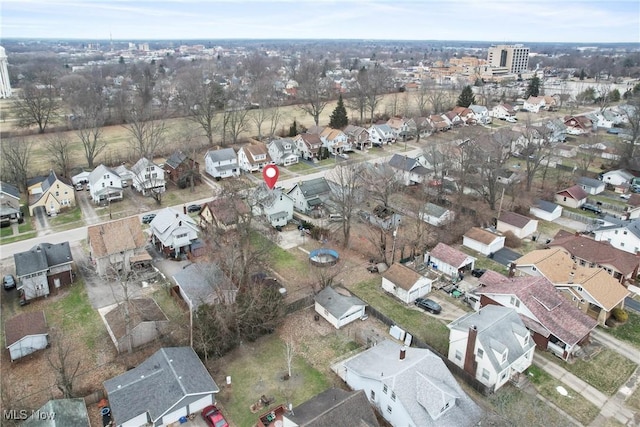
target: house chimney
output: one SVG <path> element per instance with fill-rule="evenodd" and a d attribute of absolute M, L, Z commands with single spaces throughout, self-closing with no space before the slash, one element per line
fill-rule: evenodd
<path fill-rule="evenodd" d="M 475 325 L 471 325 L 469 329 L 463 369 L 474 377 L 476 373 L 477 363 L 475 359 L 475 352 L 474 354 L 476 339 L 477 341 L 477 328 Z"/>
<path fill-rule="evenodd" d="M 404 346 L 403 345 L 400 349 L 399 360 L 404 360 L 406 356 L 406 347 Z"/>
<path fill-rule="evenodd" d="M 509 266 L 508 275 L 509 278 L 513 278 L 517 269 L 517 265 L 515 262 L 511 262 Z"/>

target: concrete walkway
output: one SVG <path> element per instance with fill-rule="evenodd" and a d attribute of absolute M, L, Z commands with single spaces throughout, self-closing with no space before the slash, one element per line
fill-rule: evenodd
<path fill-rule="evenodd" d="M 637 348 L 629 344 L 614 337 L 599 327 L 591 331 L 591 337 L 602 344 L 606 347 L 616 352 L 637 364 L 640 364 L 640 349 Z"/>

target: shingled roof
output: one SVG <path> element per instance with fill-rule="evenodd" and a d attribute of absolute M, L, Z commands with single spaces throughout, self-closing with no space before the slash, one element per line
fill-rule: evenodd
<path fill-rule="evenodd" d="M 47 329 L 45 315 L 44 311 L 36 311 L 34 312 L 26 312 L 13 317 L 9 319 L 5 322 L 5 335 L 6 347 L 8 347 L 27 336 L 34 335 L 40 335 L 47 334 Z"/>
<path fill-rule="evenodd" d="M 503 212 L 497 220 L 518 228 L 522 228 L 526 226 L 532 219 L 514 212 Z"/>
<path fill-rule="evenodd" d="M 556 194 L 561 195 L 566 195 L 576 200 L 582 200 L 587 198 L 589 196 L 588 195 L 583 188 L 578 185 L 573 186 L 557 192 Z"/>
<path fill-rule="evenodd" d="M 409 291 L 414 284 L 422 277 L 419 273 L 399 263 L 397 263 L 390 266 L 382 275 L 385 278 L 390 281 L 395 285 L 407 291 Z"/>
<path fill-rule="evenodd" d="M 461 266 L 465 261 L 470 256 L 452 247 L 440 242 L 430 252 L 431 256 L 452 266 L 457 267 Z"/>
<path fill-rule="evenodd" d="M 138 249 L 145 246 L 146 242 L 139 219 L 135 216 L 126 218 L 88 227 L 88 237 L 92 250 L 92 256 L 98 258 L 125 251 Z"/>

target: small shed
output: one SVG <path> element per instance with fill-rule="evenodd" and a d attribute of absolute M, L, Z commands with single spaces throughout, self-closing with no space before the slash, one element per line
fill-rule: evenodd
<path fill-rule="evenodd" d="M 455 213 L 447 208 L 431 203 L 427 203 L 424 207 L 422 211 L 419 215 L 422 220 L 434 226 L 438 227 L 449 222 L 453 221 L 455 218 Z"/>
<path fill-rule="evenodd" d="M 411 303 L 417 298 L 421 297 L 429 293 L 432 289 L 433 277 L 426 277 L 407 267 L 401 264 L 394 264 L 382 274 L 382 288 L 386 291 L 392 294 L 397 298 L 406 303 Z"/>
<path fill-rule="evenodd" d="M 341 294 L 334 288 L 327 286 L 314 297 L 315 303 L 315 311 L 337 329 L 365 316 L 366 303 L 355 296 Z M 344 292 L 349 293 L 346 290 Z"/>
<path fill-rule="evenodd" d="M 592 195 L 596 195 L 603 192 L 605 189 L 606 185 L 603 181 L 596 179 L 585 177 L 579 177 L 577 183 L 586 193 Z"/>
<path fill-rule="evenodd" d="M 486 256 L 493 254 L 504 247 L 505 237 L 487 230 L 477 227 L 473 227 L 464 234 L 463 239 L 463 246 L 467 247 L 481 253 Z"/>
<path fill-rule="evenodd" d="M 555 220 L 562 215 L 562 206 L 555 203 L 539 199 L 532 204 L 529 210 L 530 214 L 536 217 L 550 222 Z"/>
<path fill-rule="evenodd" d="M 450 246 L 440 242 L 429 252 L 425 254 L 425 263 L 432 268 L 445 274 L 451 277 L 457 277 L 462 274 L 473 269 L 476 258 L 466 254 Z"/>
<path fill-rule="evenodd" d="M 44 311 L 39 311 L 35 312 L 28 312 L 20 314 L 7 320 L 5 324 L 5 332 L 6 346 L 9 350 L 11 359 L 13 361 L 47 347 L 49 343 L 45 315 Z"/>
<path fill-rule="evenodd" d="M 538 221 L 519 214 L 514 212 L 503 212 L 497 220 L 497 230 L 503 233 L 511 232 L 520 239 L 523 239 L 535 233 L 537 229 Z"/>

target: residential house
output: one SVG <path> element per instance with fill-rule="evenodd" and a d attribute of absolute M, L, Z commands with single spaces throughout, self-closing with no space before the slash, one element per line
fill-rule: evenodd
<path fill-rule="evenodd" d="M 640 253 L 640 219 L 633 219 L 635 220 L 622 221 L 618 221 L 611 224 L 610 225 L 606 224 L 593 231 L 594 239 L 597 241 L 607 242 L 617 249 L 634 254 Z"/>
<path fill-rule="evenodd" d="M 123 199 L 123 190 L 121 177 L 113 170 L 101 164 L 92 171 L 88 177 L 90 196 L 94 203 L 101 203 L 115 201 Z"/>
<path fill-rule="evenodd" d="M 567 128 L 565 124 L 563 119 L 559 118 L 555 118 L 544 121 L 543 126 L 544 131 L 543 132 L 546 137 L 550 143 L 555 144 L 553 143 L 563 142 L 566 140 Z"/>
<path fill-rule="evenodd" d="M 65 427 L 69 426 L 80 427 L 90 427 L 90 422 L 84 398 L 70 398 L 68 399 L 56 399 L 50 400 L 44 405 L 32 413 L 21 425 L 24 427 Z M 55 416 L 47 417 L 43 420 L 45 414 L 55 414 Z"/>
<path fill-rule="evenodd" d="M 22 214 L 20 204 L 20 193 L 17 187 L 0 181 L 0 220 L 3 225 L 12 221 L 21 219 L 23 215 Z"/>
<path fill-rule="evenodd" d="M 465 124 L 465 121 L 461 118 L 457 112 L 453 111 L 450 111 L 443 114 L 443 115 L 447 120 L 449 122 L 451 127 L 457 127 L 461 126 Z"/>
<path fill-rule="evenodd" d="M 9 351 L 10 358 L 12 362 L 18 359 L 26 356 L 39 350 L 46 349 L 49 345 L 49 336 L 44 311 L 32 311 L 22 313 L 7 319 L 5 323 L 5 341 L 6 347 Z"/>
<path fill-rule="evenodd" d="M 593 122 L 594 127 L 599 128 L 609 129 L 615 126 L 614 119 L 609 115 L 605 115 L 604 112 L 598 111 L 591 113 L 585 115 Z"/>
<path fill-rule="evenodd" d="M 537 199 L 532 205 L 529 210 L 530 214 L 538 218 L 542 219 L 546 221 L 553 221 L 560 217 L 562 213 L 562 206 L 545 200 Z"/>
<path fill-rule="evenodd" d="M 372 143 L 369 135 L 368 130 L 362 127 L 353 125 L 348 125 L 343 131 L 347 136 L 347 140 L 350 145 L 355 149 L 364 150 L 372 148 Z"/>
<path fill-rule="evenodd" d="M 160 194 L 165 192 L 165 185 L 164 170 L 153 162 L 143 157 L 130 169 L 133 174 L 132 184 L 134 188 L 144 196 L 155 194 Z"/>
<path fill-rule="evenodd" d="M 429 202 L 425 204 L 423 208 L 419 213 L 419 218 L 424 221 L 434 226 L 439 227 L 443 225 L 451 222 L 455 220 L 455 212 L 446 208 Z"/>
<path fill-rule="evenodd" d="M 153 298 L 133 298 L 99 309 L 99 312 L 118 353 L 125 353 L 153 341 L 169 330 L 169 320 Z"/>
<path fill-rule="evenodd" d="M 71 177 L 72 184 L 75 186 L 79 184 L 81 185 L 86 184 L 90 181 L 88 181 L 89 174 L 90 176 L 90 171 L 87 171 L 83 170 L 83 171 Z"/>
<path fill-rule="evenodd" d="M 519 239 L 523 239 L 531 235 L 537 231 L 538 221 L 516 213 L 507 211 L 502 213 L 497 220 L 497 224 L 496 227 L 497 231 L 504 233 L 511 232 Z"/>
<path fill-rule="evenodd" d="M 340 154 L 346 152 L 353 151 L 351 145 L 349 144 L 347 135 L 342 131 L 338 129 L 334 129 L 329 127 L 325 127 L 319 135 L 323 145 L 328 150 L 330 154 L 335 155 Z"/>
<path fill-rule="evenodd" d="M 582 346 L 589 343 L 591 331 L 597 326 L 597 321 L 588 316 L 572 305 L 571 301 L 560 294 L 552 283 L 544 277 L 523 276 L 503 279 L 476 289 L 475 293 L 480 296 L 480 303 L 481 307 L 488 305 L 499 305 L 515 309 L 532 335 L 537 347 L 544 351 L 548 350 L 565 360 L 569 360 Z M 480 280 L 482 284 L 487 283 L 482 276 Z"/>
<path fill-rule="evenodd" d="M 473 269 L 476 258 L 466 254 L 450 246 L 440 242 L 430 251 L 425 254 L 425 264 L 426 264 L 435 270 L 443 273 L 453 278 L 461 277 L 465 272 L 469 272 Z"/>
<path fill-rule="evenodd" d="M 556 101 L 554 97 L 548 96 L 538 96 L 537 97 L 531 96 L 526 100 L 524 102 L 522 108 L 523 110 L 535 113 L 537 113 L 541 110 L 552 110 L 556 108 Z"/>
<path fill-rule="evenodd" d="M 396 140 L 400 139 L 404 141 L 412 138 L 416 135 L 417 129 L 416 124 L 414 120 L 396 116 L 389 119 L 386 124 L 393 130 Z"/>
<path fill-rule="evenodd" d="M 303 133 L 305 134 L 300 134 L 294 137 L 293 140 L 296 146 L 296 150 L 302 158 L 306 160 L 315 161 L 319 160 L 320 150 L 322 146 L 322 142 L 318 134 Z"/>
<path fill-rule="evenodd" d="M 391 158 L 388 163 L 394 170 L 399 181 L 408 186 L 423 183 L 427 177 L 432 173 L 426 168 L 416 159 L 405 156 L 407 155 L 394 154 Z"/>
<path fill-rule="evenodd" d="M 76 204 L 75 190 L 70 184 L 56 175 L 52 170 L 48 176 L 39 178 L 28 182 L 29 206 L 29 212 L 32 217 L 36 208 L 42 207 L 48 215 L 55 215 L 62 210 L 74 207 Z"/>
<path fill-rule="evenodd" d="M 263 215 L 273 227 L 285 227 L 287 223 L 293 219 L 294 203 L 293 199 L 286 193 L 280 189 L 269 190 L 264 183 L 257 187 L 252 197 L 254 201 L 253 206 L 254 215 Z"/>
<path fill-rule="evenodd" d="M 469 125 L 475 124 L 476 120 L 474 112 L 469 108 L 464 107 L 460 106 L 456 106 L 450 113 L 455 114 L 462 122 L 462 124 Z M 452 118 L 448 116 L 451 120 Z"/>
<path fill-rule="evenodd" d="M 199 162 L 185 154 L 181 151 L 177 150 L 165 161 L 164 165 L 165 175 L 165 179 L 182 188 L 186 187 L 192 178 L 195 184 L 201 180 L 199 166 Z"/>
<path fill-rule="evenodd" d="M 451 123 L 447 117 L 443 115 L 434 114 L 429 116 L 429 122 L 433 131 L 440 131 L 442 132 L 451 129 Z"/>
<path fill-rule="evenodd" d="M 376 205 L 372 211 L 372 215 L 369 216 L 369 221 L 376 226 L 385 230 L 397 229 L 401 221 L 401 215 L 394 210 L 390 207 L 386 207 L 382 205 Z"/>
<path fill-rule="evenodd" d="M 435 278 L 432 274 L 428 277 L 422 275 L 400 263 L 395 263 L 382 273 L 382 287 L 385 291 L 390 293 L 403 302 L 407 304 L 413 303 L 416 298 L 422 297 L 431 292 L 433 282 Z"/>
<path fill-rule="evenodd" d="M 131 271 L 133 261 L 140 255 L 148 255 L 145 249 L 148 240 L 143 233 L 139 218 L 134 216 L 87 227 L 88 243 L 91 261 L 95 268 L 98 275 L 103 276 L 120 273 L 125 274 Z"/>
<path fill-rule="evenodd" d="M 576 264 L 569 253 L 563 247 L 554 247 L 550 249 L 535 250 L 528 253 L 515 261 L 518 271 L 531 276 L 542 276 L 546 278 L 577 308 L 582 312 L 597 320 L 603 326 L 614 308 L 624 308 L 624 301 L 630 292 L 602 268 L 581 266 Z"/>
<path fill-rule="evenodd" d="M 241 171 L 249 173 L 260 171 L 268 164 L 272 163 L 266 144 L 262 143 L 257 143 L 243 146 L 239 149 L 237 154 L 238 160 L 238 165 Z"/>
<path fill-rule="evenodd" d="M 594 127 L 593 123 L 588 117 L 584 116 L 564 116 L 564 123 L 567 128 L 566 133 L 572 135 L 583 135 L 591 133 Z"/>
<path fill-rule="evenodd" d="M 568 188 L 559 191 L 555 193 L 554 200 L 555 202 L 561 205 L 573 208 L 578 208 L 582 206 L 587 200 L 588 194 L 584 191 L 582 187 L 578 185 L 575 185 Z"/>
<path fill-rule="evenodd" d="M 208 229 L 212 226 L 220 230 L 227 230 L 236 228 L 237 224 L 241 222 L 241 218 L 251 213 L 247 204 L 243 199 L 235 200 L 231 198 L 221 197 L 207 203 L 203 204 L 202 208 L 199 214 L 199 226 L 203 229 Z"/>
<path fill-rule="evenodd" d="M 272 140 L 267 144 L 269 154 L 272 160 L 276 165 L 289 166 L 299 162 L 299 157 L 296 150 L 296 146 L 292 138 L 277 138 Z"/>
<path fill-rule="evenodd" d="M 376 124 L 371 126 L 368 130 L 370 142 L 375 146 L 379 146 L 391 144 L 396 142 L 396 137 L 392 129 L 389 125 L 385 124 Z"/>
<path fill-rule="evenodd" d="M 492 108 L 490 114 L 492 117 L 504 120 L 510 117 L 516 117 L 516 111 L 512 105 L 505 103 L 501 103 Z"/>
<path fill-rule="evenodd" d="M 211 176 L 217 179 L 238 176 L 240 175 L 240 169 L 236 152 L 233 148 L 223 148 L 225 149 L 213 150 L 208 150 L 205 155 L 205 171 Z"/>
<path fill-rule="evenodd" d="M 345 290 L 338 291 L 331 286 L 327 286 L 314 296 L 315 306 L 315 311 L 326 320 L 334 327 L 338 329 L 352 322 L 365 317 L 365 311 L 367 304 L 358 298 L 350 294 Z"/>
<path fill-rule="evenodd" d="M 429 350 L 413 347 L 406 347 L 388 340 L 384 340 L 376 345 L 334 366 L 335 372 L 354 390 L 363 390 L 368 397 L 371 404 L 378 409 L 380 415 L 393 426 L 455 426 L 460 427 L 477 425 L 483 417 L 483 411 L 475 403 L 460 387 L 440 357 Z"/>
<path fill-rule="evenodd" d="M 488 110 L 486 106 L 471 104 L 468 108 L 472 111 L 475 122 L 481 124 L 486 125 L 491 123 L 491 117 Z"/>
<path fill-rule="evenodd" d="M 522 176 L 518 172 L 507 169 L 499 169 L 497 176 L 497 182 L 504 185 L 509 185 L 520 182 Z"/>
<path fill-rule="evenodd" d="M 191 245 L 197 241 L 198 237 L 198 229 L 194 220 L 188 215 L 168 207 L 160 211 L 150 223 L 150 227 L 152 236 L 151 241 L 158 250 L 166 256 L 178 258 L 192 251 Z"/>
<path fill-rule="evenodd" d="M 579 185 L 587 194 L 592 195 L 596 195 L 601 193 L 605 190 L 605 186 L 606 186 L 604 182 L 600 180 L 586 177 L 579 177 L 577 181 L 577 185 Z"/>
<path fill-rule="evenodd" d="M 493 232 L 488 230 L 477 227 L 473 227 L 463 235 L 463 246 L 470 248 L 486 256 L 490 256 L 504 247 L 505 240 L 505 236 Z"/>
<path fill-rule="evenodd" d="M 414 121 L 416 125 L 416 133 L 419 138 L 425 138 L 429 136 L 433 133 L 434 129 L 431 122 L 429 117 L 415 117 Z"/>
<path fill-rule="evenodd" d="M 572 158 L 576 157 L 578 152 L 577 147 L 568 144 L 560 143 L 555 145 L 552 150 L 554 155 L 558 157 L 567 158 Z"/>
<path fill-rule="evenodd" d="M 216 264 L 208 262 L 206 263 L 193 263 L 186 266 L 181 270 L 174 274 L 173 278 L 178 288 L 179 294 L 182 299 L 187 305 L 190 311 L 195 313 L 202 304 L 210 305 L 221 304 L 230 304 L 234 302 L 238 291 L 232 282 Z"/>
<path fill-rule="evenodd" d="M 73 263 L 70 247 L 68 241 L 59 244 L 41 243 L 24 252 L 14 253 L 14 260 L 16 271 L 17 288 L 20 292 L 22 300 L 28 300 L 49 295 L 52 291 L 56 291 L 62 286 L 71 284 L 74 280 Z"/>
<path fill-rule="evenodd" d="M 215 403 L 215 396 L 220 390 L 194 350 L 190 347 L 163 347 L 136 367 L 108 380 L 103 383 L 109 403 L 113 421 L 115 426 L 166 426 L 171 425 L 192 414 L 198 414 L 206 407 Z"/>
<path fill-rule="evenodd" d="M 617 169 L 619 170 L 614 170 L 606 172 L 602 174 L 602 181 L 607 184 L 611 184 L 613 186 L 619 186 L 625 184 L 629 184 L 634 177 L 635 179 L 635 175 L 628 171 L 623 169 Z"/>
<path fill-rule="evenodd" d="M 468 313 L 446 325 L 450 329 L 448 359 L 471 375 L 477 380 L 495 392 L 510 380 L 519 381 L 523 376 L 524 372 L 532 363 L 535 347 L 535 343 L 516 310 L 496 305 L 486 305 L 477 312 Z"/>
<path fill-rule="evenodd" d="M 312 214 L 317 217 L 322 216 L 322 212 L 326 203 L 331 198 L 331 189 L 326 179 L 322 177 L 314 179 L 300 182 L 293 187 L 287 194 L 294 201 L 294 209 L 308 215 Z"/>

